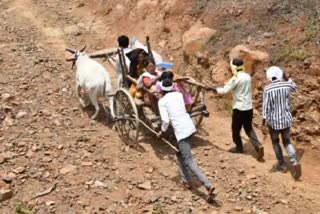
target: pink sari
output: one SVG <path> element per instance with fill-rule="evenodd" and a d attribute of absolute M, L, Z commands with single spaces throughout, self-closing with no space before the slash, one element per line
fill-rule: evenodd
<path fill-rule="evenodd" d="M 188 105 L 193 103 L 193 101 L 191 93 L 187 92 L 184 87 L 182 82 L 175 82 L 174 85 L 174 91 L 182 93 L 184 100 L 185 104 L 187 104 Z M 160 93 L 162 91 L 161 87 L 161 83 L 159 82 L 157 82 L 157 88 Z"/>
<path fill-rule="evenodd" d="M 182 83 L 180 82 L 176 82 L 175 87 L 175 91 L 177 91 L 183 94 L 183 96 L 185 104 L 192 104 L 193 102 L 193 101 L 191 93 L 187 92 L 184 87 Z"/>

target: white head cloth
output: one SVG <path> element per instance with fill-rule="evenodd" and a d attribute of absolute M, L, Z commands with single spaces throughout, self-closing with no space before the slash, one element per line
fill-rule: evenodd
<path fill-rule="evenodd" d="M 173 90 L 173 82 L 171 86 L 163 86 L 163 81 L 161 81 L 161 85 L 159 86 L 161 86 L 161 90 L 164 91 L 169 92 Z"/>

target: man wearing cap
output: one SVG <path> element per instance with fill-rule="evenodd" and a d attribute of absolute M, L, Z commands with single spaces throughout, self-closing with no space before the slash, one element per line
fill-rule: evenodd
<path fill-rule="evenodd" d="M 182 184 L 187 188 L 191 188 L 191 179 L 190 170 L 197 177 L 206 188 L 209 196 L 212 196 L 215 188 L 209 181 L 205 174 L 201 170 L 193 159 L 191 151 L 192 137 L 196 130 L 193 122 L 190 116 L 186 111 L 184 99 L 182 93 L 173 91 L 173 82 L 169 79 L 164 79 L 161 83 L 161 90 L 163 94 L 162 98 L 160 98 L 158 102 L 159 110 L 162 121 L 161 131 L 158 135 L 159 138 L 163 132 L 166 132 L 169 126 L 170 122 L 172 126 L 178 143 L 179 152 L 177 154 L 178 161 L 180 166 L 182 177 Z"/>
<path fill-rule="evenodd" d="M 283 172 L 287 172 L 287 166 L 285 162 L 279 140 L 279 134 L 281 134 L 282 139 L 283 143 L 286 148 L 290 158 L 290 161 L 294 167 L 294 171 L 293 175 L 295 179 L 299 179 L 301 175 L 301 166 L 297 158 L 296 152 L 293 146 L 290 141 L 290 127 L 291 127 L 293 118 L 290 109 L 290 96 L 292 91 L 296 90 L 297 86 L 290 78 L 289 80 L 287 76 L 278 66 L 272 66 L 267 70 L 266 74 L 271 83 L 264 88 L 263 101 L 263 127 L 267 121 L 273 146 L 278 162 L 277 168 Z"/>
<path fill-rule="evenodd" d="M 224 87 L 218 88 L 216 89 L 217 93 L 221 94 L 225 94 L 231 91 L 233 92 L 234 101 L 233 102 L 232 127 L 232 137 L 236 147 L 229 150 L 230 152 L 237 153 L 243 153 L 243 145 L 240 133 L 243 126 L 245 131 L 248 136 L 251 142 L 258 154 L 257 159 L 262 161 L 264 154 L 264 150 L 263 146 L 259 141 L 255 132 L 252 125 L 253 114 L 252 95 L 251 76 L 244 71 L 244 64 L 243 60 L 239 58 L 234 58 L 230 63 L 231 69 L 234 75 L 227 83 Z"/>

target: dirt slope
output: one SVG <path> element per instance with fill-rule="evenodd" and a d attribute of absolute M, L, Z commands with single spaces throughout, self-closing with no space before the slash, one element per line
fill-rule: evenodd
<path fill-rule="evenodd" d="M 154 33 L 159 28 L 151 23 L 140 22 L 125 29 L 125 22 L 105 14 L 82 1 L 2 0 L 0 4 L 1 41 L 0 64 L 1 121 L 0 138 L 0 173 L 7 174 L 14 179 L 11 186 L 15 194 L 13 198 L 0 204 L 0 213 L 15 213 L 15 209 L 21 207 L 32 209 L 37 213 L 142 213 L 274 213 L 317 213 L 320 209 L 319 181 L 320 169 L 316 164 L 319 158 L 317 151 L 301 148 L 303 170 L 304 174 L 300 182 L 295 182 L 289 174 L 274 173 L 270 171 L 275 160 L 270 143 L 266 140 L 266 163 L 259 163 L 250 155 L 232 155 L 225 151 L 231 146 L 230 117 L 222 102 L 217 102 L 216 97 L 208 94 L 211 115 L 203 128 L 210 133 L 207 137 L 197 138 L 194 151 L 199 164 L 217 185 L 219 194 L 217 198 L 218 204 L 207 204 L 203 197 L 204 188 L 190 192 L 179 187 L 179 178 L 174 153 L 167 147 L 150 139 L 146 139 L 136 148 L 127 147 L 118 137 L 111 125 L 102 114 L 99 121 L 91 121 L 88 115 L 93 111 L 82 111 L 79 107 L 74 91 L 74 71 L 70 70 L 71 65 L 64 62 L 64 48 L 68 46 L 73 47 L 81 47 L 85 42 L 89 47 L 89 52 L 108 47 L 116 47 L 115 39 L 117 35 L 128 30 L 131 36 L 135 35 L 141 38 L 147 33 Z M 33 196 L 51 187 L 56 182 L 58 187 L 49 195 L 30 200 Z M 201 10 L 202 5 L 194 5 L 192 1 L 185 1 L 186 6 Z M 129 7 L 135 8 L 136 1 L 127 2 Z M 183 67 L 183 62 L 176 56 L 180 56 L 177 52 L 174 56 Z M 161 52 L 169 57 L 172 52 Z M 114 4 L 112 8 L 122 8 Z M 153 18 L 159 17 L 149 12 Z M 158 25 L 164 25 L 159 19 Z M 249 154 L 253 154 L 248 145 Z M 180 10 L 175 10 L 178 16 Z"/>
<path fill-rule="evenodd" d="M 244 45 L 251 49 L 266 52 L 271 57 L 264 63 L 256 66 L 255 70 L 255 104 L 260 116 L 262 99 L 262 90 L 265 83 L 264 67 L 275 65 L 282 66 L 293 78 L 299 85 L 299 89 L 293 100 L 292 110 L 296 119 L 296 125 L 292 131 L 294 139 L 297 143 L 318 145 L 320 141 L 320 122 L 319 95 L 318 90 L 320 82 L 320 50 L 320 28 L 319 24 L 320 10 L 319 0 L 291 1 L 268 0 L 259 3 L 249 0 L 238 2 L 227 0 L 210 1 L 206 0 L 186 0 L 182 2 L 175 0 L 144 0 L 123 2 L 116 0 L 107 1 L 95 0 L 91 6 L 103 20 L 106 39 L 113 38 L 122 33 L 144 40 L 145 34 L 150 35 L 155 48 L 165 56 L 167 60 L 173 60 L 180 72 L 195 76 L 197 79 L 221 83 L 228 78 L 217 78 L 225 74 L 225 62 L 230 51 L 237 45 Z M 202 26 L 210 28 L 216 31 L 213 37 L 203 50 L 194 56 L 184 55 L 184 45 L 183 34 L 199 22 Z M 248 71 L 250 62 L 248 60 L 247 65 Z"/>

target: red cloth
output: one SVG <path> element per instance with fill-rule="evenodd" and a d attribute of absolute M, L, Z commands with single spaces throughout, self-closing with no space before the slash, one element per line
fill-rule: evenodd
<path fill-rule="evenodd" d="M 148 77 L 144 77 L 143 80 L 143 84 L 146 86 L 150 84 L 150 83 L 154 80 Z"/>

